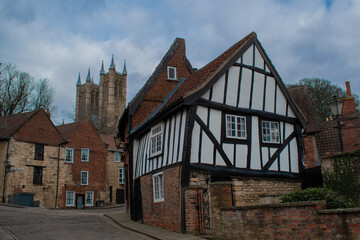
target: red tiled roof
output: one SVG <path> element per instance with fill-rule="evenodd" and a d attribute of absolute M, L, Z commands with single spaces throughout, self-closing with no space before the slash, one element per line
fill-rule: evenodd
<path fill-rule="evenodd" d="M 65 124 L 57 126 L 56 127 L 64 139 L 68 140 L 72 137 L 71 136 L 75 130 L 81 123 L 82 122 L 75 122 L 73 123 Z"/>
<path fill-rule="evenodd" d="M 251 39 L 252 37 L 256 37 L 256 33 L 252 32 L 241 40 L 236 43 L 222 54 L 202 68 L 196 72 L 190 77 L 183 82 L 166 103 L 163 108 L 165 108 L 172 103 L 180 99 L 188 96 L 193 93 L 201 89 L 221 68 L 229 59 L 243 47 L 245 43 Z"/>
<path fill-rule="evenodd" d="M 108 135 L 99 134 L 100 137 L 105 144 L 106 146 L 107 144 L 108 149 L 117 149 L 116 144 L 115 146 L 114 136 Z M 124 144 L 125 143 L 121 142 L 120 147 L 120 149 L 122 149 Z"/>
<path fill-rule="evenodd" d="M 31 118 L 38 110 L 35 110 L 35 111 L 24 113 L 17 114 L 13 115 L 5 116 L 0 117 L 0 139 L 4 139 L 10 137 L 17 132 L 17 130 Z"/>

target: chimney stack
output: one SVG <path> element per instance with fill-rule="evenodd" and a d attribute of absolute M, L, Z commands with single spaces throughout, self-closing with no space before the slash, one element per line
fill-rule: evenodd
<path fill-rule="evenodd" d="M 350 85 L 349 81 L 346 81 L 345 84 L 346 84 L 346 88 L 347 96 L 352 96 Z"/>

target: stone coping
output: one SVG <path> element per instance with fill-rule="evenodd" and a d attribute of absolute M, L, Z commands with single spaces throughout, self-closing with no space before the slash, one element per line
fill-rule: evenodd
<path fill-rule="evenodd" d="M 257 209 L 262 208 L 260 209 L 271 208 L 275 208 L 294 207 L 298 207 L 317 206 L 321 206 L 325 208 L 326 206 L 326 201 L 306 201 L 302 202 L 299 202 L 283 203 L 269 204 L 255 205 L 236 207 L 224 207 L 219 209 L 222 210 L 234 210 L 232 211 L 240 210 Z"/>
<path fill-rule="evenodd" d="M 331 209 L 317 210 L 318 214 L 323 214 L 321 215 L 328 214 L 343 214 L 356 213 L 360 213 L 360 208 L 349 208 L 347 209 Z"/>

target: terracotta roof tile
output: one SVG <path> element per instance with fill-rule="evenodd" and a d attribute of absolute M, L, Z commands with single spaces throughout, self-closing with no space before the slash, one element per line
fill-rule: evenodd
<path fill-rule="evenodd" d="M 5 116 L 0 117 L 0 139 L 4 139 L 10 137 L 14 134 L 15 134 L 17 130 L 31 118 L 37 111 L 31 111 L 33 112 L 22 113 L 13 115 Z"/>
<path fill-rule="evenodd" d="M 65 124 L 57 126 L 56 127 L 64 139 L 68 140 L 71 139 L 71 136 L 75 130 L 82 122 L 75 122 L 73 123 Z"/>

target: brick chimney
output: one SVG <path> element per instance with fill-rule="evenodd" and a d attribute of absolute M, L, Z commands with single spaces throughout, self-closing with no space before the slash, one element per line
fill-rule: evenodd
<path fill-rule="evenodd" d="M 347 97 L 341 99 L 344 101 L 342 116 L 343 115 L 348 115 L 357 114 L 356 106 L 355 103 L 354 98 L 352 95 L 349 81 L 347 81 L 345 82 L 346 88 Z"/>

